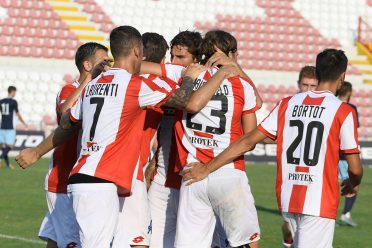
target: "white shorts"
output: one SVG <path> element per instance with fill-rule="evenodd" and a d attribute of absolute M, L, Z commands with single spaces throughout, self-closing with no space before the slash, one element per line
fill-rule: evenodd
<path fill-rule="evenodd" d="M 176 234 L 177 215 L 179 200 L 179 190 L 173 188 L 169 188 L 159 184 L 152 182 L 148 194 L 150 208 L 152 221 L 152 225 L 151 248 L 173 248 Z"/>
<path fill-rule="evenodd" d="M 46 192 L 47 205 L 49 210 L 44 219 L 41 225 L 39 232 L 39 237 L 46 241 L 49 239 L 55 241 L 59 247 L 66 247 L 67 245 L 74 244 L 79 248 L 79 231 L 74 212 L 73 213 L 72 203 L 68 197 L 67 194 L 61 193 Z"/>
<path fill-rule="evenodd" d="M 253 199 L 245 172 L 239 170 L 228 168 L 222 168 L 210 174 L 206 179 L 187 186 L 185 181 L 181 186 L 177 224 L 176 241 L 175 247 L 199 247 L 203 248 L 211 246 L 213 234 L 216 223 L 216 215 L 218 216 L 224 229 L 229 243 L 232 247 L 236 247 L 254 242 L 260 240 L 260 232 L 256 210 Z"/>
<path fill-rule="evenodd" d="M 81 246 L 85 248 L 109 248 L 113 239 L 118 221 L 119 211 L 119 198 L 117 194 L 117 188 L 115 184 L 111 183 L 82 183 L 80 184 L 74 184 L 68 185 L 69 197 L 71 197 L 73 207 L 79 227 L 79 233 Z"/>
<path fill-rule="evenodd" d="M 114 241 L 112 247 L 115 248 L 120 248 L 132 246 L 150 246 L 151 230 L 151 219 L 149 206 L 146 185 L 146 183 L 139 180 L 135 180 L 132 190 L 132 195 L 128 197 L 121 197 L 119 198 L 121 208 L 119 214 L 119 220 L 116 231 Z"/>
<path fill-rule="evenodd" d="M 332 248 L 332 244 L 333 240 L 335 225 L 335 220 L 331 219 L 314 216 L 304 215 L 301 214 L 283 213 L 289 221 L 291 228 L 293 240 L 293 248 L 315 248 L 313 247 L 321 248 Z"/>

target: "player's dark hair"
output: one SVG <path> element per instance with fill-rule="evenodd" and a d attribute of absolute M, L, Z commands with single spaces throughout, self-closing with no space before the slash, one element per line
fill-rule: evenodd
<path fill-rule="evenodd" d="M 157 63 L 161 63 L 162 59 L 164 58 L 169 47 L 166 41 L 162 35 L 156 33 L 152 33 L 148 32 L 143 34 L 142 35 L 142 40 L 144 48 L 143 50 L 144 54 L 145 60 L 146 61 Z"/>
<path fill-rule="evenodd" d="M 128 56 L 133 48 L 142 44 L 142 38 L 140 32 L 135 28 L 131 26 L 120 26 L 113 29 L 110 34 L 110 44 L 111 52 L 115 60 L 116 59 Z"/>
<path fill-rule="evenodd" d="M 79 47 L 75 55 L 75 63 L 80 73 L 81 72 L 85 69 L 84 68 L 83 63 L 95 55 L 96 51 L 101 49 L 107 52 L 108 50 L 109 49 L 101 44 L 94 42 L 87 42 Z"/>
<path fill-rule="evenodd" d="M 17 90 L 15 86 L 9 86 L 7 92 L 8 90 L 8 94 L 9 94 Z"/>
<path fill-rule="evenodd" d="M 336 95 L 340 97 L 342 97 L 346 95 L 350 92 L 352 92 L 352 84 L 350 82 L 344 81 L 339 89 L 337 90 Z"/>
<path fill-rule="evenodd" d="M 327 49 L 317 55 L 316 64 L 316 73 L 319 83 L 327 81 L 334 81 L 338 79 L 342 73 L 346 72 L 348 61 L 344 51 L 335 49 Z"/>
<path fill-rule="evenodd" d="M 233 53 L 237 52 L 237 41 L 234 36 L 233 36 L 229 33 L 222 30 L 212 30 L 208 32 L 207 32 L 201 44 L 201 53 L 203 58 L 202 59 L 201 64 L 205 64 L 208 60 L 216 51 L 215 47 L 219 48 L 221 51 L 227 55 L 231 52 Z"/>
<path fill-rule="evenodd" d="M 200 62 L 201 56 L 199 47 L 202 41 L 202 37 L 200 33 L 201 32 L 194 31 L 190 31 L 186 30 L 179 33 L 171 40 L 170 45 L 171 49 L 175 46 L 182 46 L 187 47 L 188 52 L 193 55 L 193 59 L 195 59 Z"/>
<path fill-rule="evenodd" d="M 303 78 L 316 79 L 317 79 L 316 73 L 316 69 L 315 66 L 305 66 L 300 70 L 298 82 L 299 83 L 301 82 Z"/>

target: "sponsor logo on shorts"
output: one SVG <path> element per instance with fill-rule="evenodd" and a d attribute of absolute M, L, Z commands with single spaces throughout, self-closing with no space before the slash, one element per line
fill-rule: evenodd
<path fill-rule="evenodd" d="M 254 234 L 250 236 L 249 240 L 252 241 L 254 241 L 258 236 L 259 238 L 259 233 L 254 233 Z"/>
<path fill-rule="evenodd" d="M 149 225 L 148 228 L 148 234 L 152 233 L 152 220 L 151 220 Z"/>
<path fill-rule="evenodd" d="M 137 237 L 132 240 L 132 242 L 137 243 L 139 243 L 143 241 L 144 239 L 144 237 L 140 236 Z"/>
<path fill-rule="evenodd" d="M 66 248 L 76 248 L 77 247 L 77 243 L 73 242 L 72 242 L 68 244 L 67 244 Z"/>

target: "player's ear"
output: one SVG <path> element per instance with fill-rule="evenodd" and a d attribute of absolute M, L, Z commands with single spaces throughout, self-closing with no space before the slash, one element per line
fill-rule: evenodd
<path fill-rule="evenodd" d="M 92 62 L 91 64 L 90 61 L 87 60 L 83 62 L 83 66 L 85 71 L 90 72 L 93 68 Z"/>

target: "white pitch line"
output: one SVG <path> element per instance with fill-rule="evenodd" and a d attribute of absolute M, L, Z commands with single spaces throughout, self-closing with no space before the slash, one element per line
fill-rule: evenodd
<path fill-rule="evenodd" d="M 39 244 L 45 244 L 45 242 L 39 240 L 29 239 L 17 236 L 14 236 L 2 234 L 0 232 L 0 238 L 15 240 L 23 241 L 25 242 Z"/>

